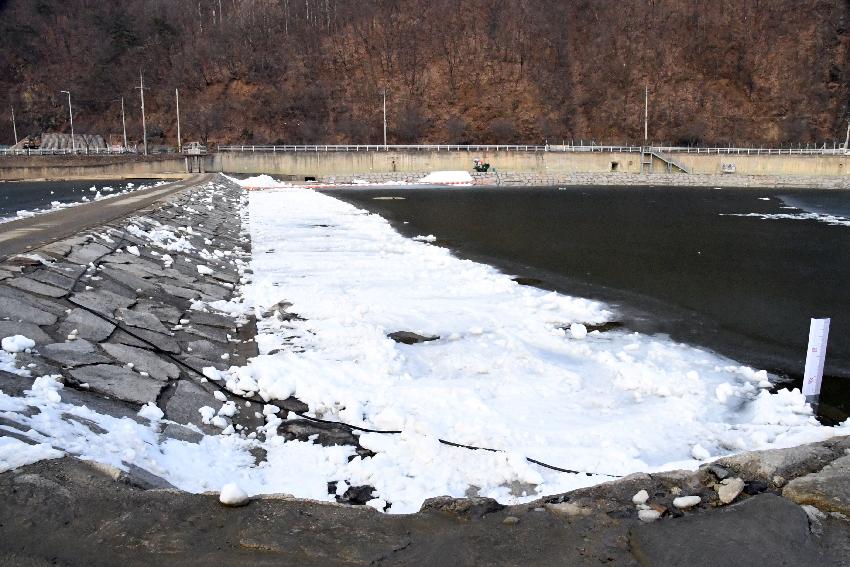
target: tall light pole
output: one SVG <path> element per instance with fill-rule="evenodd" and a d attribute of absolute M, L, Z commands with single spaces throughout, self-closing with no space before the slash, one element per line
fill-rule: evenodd
<path fill-rule="evenodd" d="M 14 112 L 14 108 L 10 106 L 11 112 L 11 119 L 13 127 L 13 129 L 15 144 L 16 146 L 18 143 L 18 138 L 16 128 L 15 116 Z"/>
<path fill-rule="evenodd" d="M 123 133 L 124 149 L 126 152 L 128 146 L 127 141 L 126 127 L 125 116 L 124 101 L 124 97 L 121 97 L 121 101 L 122 123 Z"/>
<path fill-rule="evenodd" d="M 645 114 L 644 145 L 646 146 L 648 143 L 648 85 L 646 85 L 645 90 Z"/>
<path fill-rule="evenodd" d="M 140 86 L 135 88 L 137 88 L 140 90 L 141 102 L 141 107 L 143 127 L 143 135 L 144 155 L 148 155 L 146 133 L 145 107 L 144 106 L 144 95 L 143 76 L 140 68 Z"/>
<path fill-rule="evenodd" d="M 387 128 L 386 105 L 386 87 L 383 90 L 383 138 L 385 149 L 387 148 Z"/>
<path fill-rule="evenodd" d="M 848 144 L 850 141 L 850 120 L 848 120 L 848 127 L 843 148 L 846 153 L 848 150 Z"/>
<path fill-rule="evenodd" d="M 175 89 L 176 104 L 177 126 L 177 146 L 178 152 L 181 152 L 182 145 L 181 142 L 180 121 L 179 104 L 179 93 L 178 89 Z"/>
<path fill-rule="evenodd" d="M 71 93 L 65 90 L 59 91 L 68 95 L 69 111 L 71 132 L 72 144 L 72 153 L 76 153 L 75 141 L 73 123 L 73 118 L 71 102 Z"/>

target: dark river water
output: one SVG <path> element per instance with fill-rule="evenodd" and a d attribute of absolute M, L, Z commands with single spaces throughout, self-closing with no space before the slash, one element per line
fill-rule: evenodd
<path fill-rule="evenodd" d="M 832 317 L 820 412 L 827 421 L 850 414 L 850 219 L 850 191 L 713 189 L 709 188 L 552 187 L 548 188 L 352 189 L 327 193 L 384 216 L 404 235 L 436 235 L 436 244 L 451 248 L 458 256 L 487 262 L 541 287 L 605 301 L 617 310 L 619 320 L 628 328 L 645 333 L 666 334 L 676 340 L 708 348 L 746 364 L 766 369 L 795 386 L 801 384 L 810 317 Z M 790 215 L 795 218 L 742 216 L 747 214 Z M 374 199 L 392 196 L 405 197 L 401 200 Z"/>
<path fill-rule="evenodd" d="M 68 203 L 81 201 L 84 196 L 92 200 L 96 192 L 89 190 L 93 187 L 104 195 L 155 183 L 160 180 L 154 179 L 136 179 L 131 181 L 119 180 L 100 180 L 50 181 L 0 182 L 0 219 L 14 217 L 19 210 L 49 209 L 53 201 Z"/>

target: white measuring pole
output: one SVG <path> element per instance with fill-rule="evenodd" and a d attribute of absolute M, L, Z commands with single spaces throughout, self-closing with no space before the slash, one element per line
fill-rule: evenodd
<path fill-rule="evenodd" d="M 825 359 L 830 321 L 829 317 L 821 319 L 811 319 L 808 347 L 803 382 L 803 393 L 809 401 L 819 398 L 821 388 Z"/>

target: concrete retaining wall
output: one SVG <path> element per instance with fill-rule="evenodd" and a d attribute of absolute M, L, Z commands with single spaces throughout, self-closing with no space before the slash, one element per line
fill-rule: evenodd
<path fill-rule="evenodd" d="M 287 175 L 294 178 L 386 173 L 411 173 L 442 170 L 471 170 L 473 159 L 480 158 L 488 162 L 498 171 L 547 174 L 572 173 L 640 173 L 640 153 L 566 152 L 525 152 L 505 151 L 483 152 L 459 151 L 371 151 L 365 152 L 311 152 L 255 153 L 225 152 L 208 156 L 205 170 L 232 173 Z M 850 170 L 850 159 L 846 156 L 729 155 L 681 153 L 669 156 L 696 174 L 722 174 L 722 164 L 734 164 L 738 175 L 780 175 L 841 176 Z M 666 164 L 654 158 L 653 171 L 659 173 L 666 173 Z"/>
<path fill-rule="evenodd" d="M 403 173 L 448 170 L 471 170 L 474 158 L 481 158 L 499 170 L 543 173 L 551 171 L 562 172 L 606 172 L 611 170 L 611 162 L 617 162 L 619 170 L 639 172 L 640 156 L 636 153 L 629 154 L 591 153 L 520 152 L 510 151 L 488 152 L 453 151 L 413 151 L 365 152 L 313 152 L 257 153 L 224 152 L 209 156 L 206 165 L 207 171 L 238 173 L 325 177 L 336 175 L 379 173 Z"/>
<path fill-rule="evenodd" d="M 211 154 L 203 158 L 205 171 L 238 174 L 269 174 L 295 179 L 376 174 L 408 174 L 444 170 L 471 170 L 474 158 L 480 158 L 490 163 L 496 171 L 517 174 L 533 173 L 551 178 L 553 183 L 564 182 L 563 174 L 596 174 L 613 173 L 625 175 L 640 173 L 640 157 L 638 153 L 494 151 L 490 152 L 450 151 L 299 152 L 271 153 L 229 152 Z M 30 156 L 0 157 L 0 180 L 51 178 L 137 177 L 186 173 L 183 157 L 173 156 Z M 681 153 L 669 156 L 696 174 L 721 175 L 723 164 L 734 164 L 738 176 L 845 176 L 850 168 L 850 158 L 843 156 L 710 155 Z M 655 158 L 653 165 L 654 175 L 665 174 L 667 165 Z"/>
<path fill-rule="evenodd" d="M 67 179 L 125 178 L 138 178 L 163 176 L 172 177 L 182 177 L 187 172 L 183 157 L 166 156 L 15 156 L 13 157 L 0 157 L 0 180 Z"/>
<path fill-rule="evenodd" d="M 650 174 L 624 173 L 524 173 L 520 172 L 498 173 L 472 173 L 475 185 L 497 186 L 614 185 L 645 186 L 650 185 L 667 186 L 734 187 L 770 188 L 784 187 L 795 188 L 850 189 L 850 176 L 755 175 L 705 174 L 668 174 L 664 173 Z M 330 183 L 342 185 L 355 185 L 359 182 L 378 183 L 394 182 L 403 183 L 416 183 L 428 173 L 423 171 L 408 173 L 379 173 L 352 175 L 325 176 L 317 178 L 320 183 Z"/>

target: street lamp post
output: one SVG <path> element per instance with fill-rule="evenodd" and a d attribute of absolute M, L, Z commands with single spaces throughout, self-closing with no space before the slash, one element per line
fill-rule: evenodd
<path fill-rule="evenodd" d="M 143 130 L 143 135 L 144 155 L 148 155 L 146 128 L 145 110 L 144 101 L 144 93 L 143 76 L 140 68 L 140 86 L 135 88 L 140 89 L 141 103 L 142 120 Z"/>
<path fill-rule="evenodd" d="M 15 144 L 16 146 L 18 143 L 18 139 L 15 119 L 14 108 L 10 106 L 11 112 L 11 119 L 13 127 L 13 129 Z"/>
<path fill-rule="evenodd" d="M 179 101 L 179 93 L 178 89 L 175 89 L 176 105 L 177 130 L 177 142 L 178 152 L 182 151 L 181 137 L 180 124 Z"/>
<path fill-rule="evenodd" d="M 124 101 L 124 97 L 121 97 L 122 124 L 123 131 L 124 151 L 127 152 L 127 143 L 126 124 L 125 120 Z"/>
<path fill-rule="evenodd" d="M 384 146 L 387 150 L 387 126 L 386 103 L 386 87 L 383 90 L 383 136 Z"/>
<path fill-rule="evenodd" d="M 72 143 L 72 152 L 76 154 L 76 152 L 73 123 L 73 116 L 71 102 L 71 93 L 66 90 L 62 90 L 61 93 L 65 93 L 68 95 L 69 111 L 70 122 Z"/>

